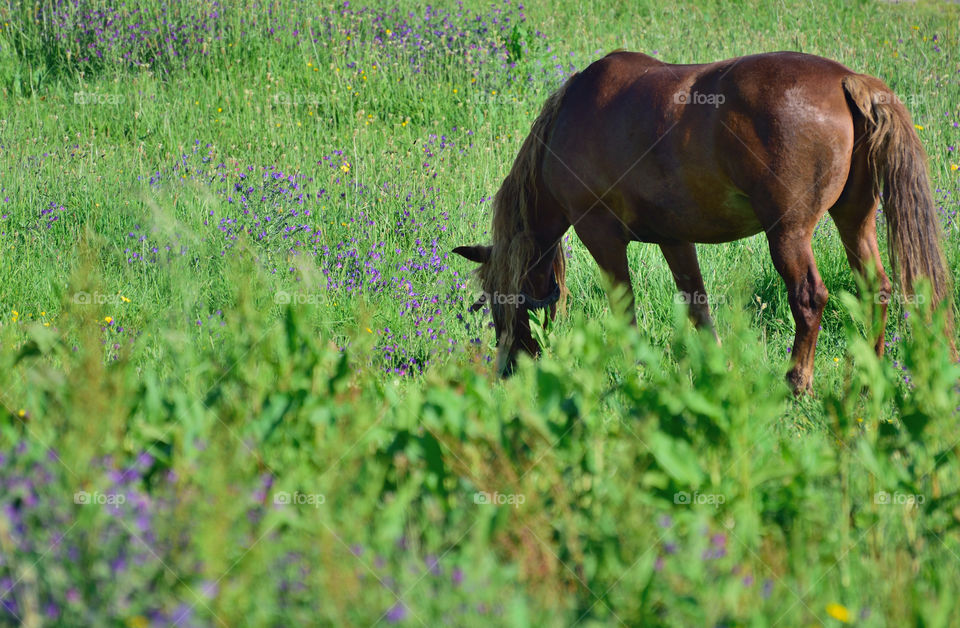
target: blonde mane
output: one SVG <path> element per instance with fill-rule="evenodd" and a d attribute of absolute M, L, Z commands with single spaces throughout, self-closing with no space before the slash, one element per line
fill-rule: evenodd
<path fill-rule="evenodd" d="M 529 223 L 529 215 L 537 200 L 536 180 L 545 152 L 549 132 L 555 122 L 565 92 L 569 84 L 569 80 L 546 100 L 511 168 L 494 198 L 492 232 L 493 242 L 490 260 L 479 267 L 478 276 L 483 290 L 488 294 L 520 295 L 523 282 L 537 254 L 535 239 Z M 498 368 L 503 366 L 514 340 L 517 308 L 503 307 L 503 333 L 500 340 L 497 360 Z M 554 273 L 561 292 L 560 308 L 565 304 L 565 262 L 561 244 L 557 242 L 554 263 Z"/>

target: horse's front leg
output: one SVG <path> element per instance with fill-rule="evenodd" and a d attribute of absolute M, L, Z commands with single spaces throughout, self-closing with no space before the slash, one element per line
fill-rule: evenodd
<path fill-rule="evenodd" d="M 593 221 L 584 220 L 575 226 L 576 233 L 593 257 L 602 271 L 607 275 L 615 288 L 622 288 L 625 292 L 622 302 L 615 302 L 611 293 L 611 305 L 615 308 L 622 307 L 627 310 L 632 324 L 636 327 L 636 315 L 632 285 L 627 260 L 627 239 L 623 237 L 619 224 L 597 223 Z"/>
<path fill-rule="evenodd" d="M 698 329 L 708 329 L 712 334 L 719 345 L 720 341 L 710 314 L 708 299 L 697 257 L 696 245 L 692 243 L 683 243 L 679 244 L 661 244 L 660 248 L 670 268 L 679 291 L 679 295 L 688 306 L 688 314 Z"/>

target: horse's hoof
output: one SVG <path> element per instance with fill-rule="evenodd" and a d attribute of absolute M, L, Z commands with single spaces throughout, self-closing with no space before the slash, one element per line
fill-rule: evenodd
<path fill-rule="evenodd" d="M 802 373 L 796 370 L 791 370 L 786 375 L 787 382 L 795 396 L 800 397 L 804 395 L 812 395 L 812 378 L 806 376 Z"/>

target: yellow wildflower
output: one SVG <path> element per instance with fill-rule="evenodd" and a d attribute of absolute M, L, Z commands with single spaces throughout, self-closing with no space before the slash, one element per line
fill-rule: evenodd
<path fill-rule="evenodd" d="M 835 603 L 831 603 L 826 606 L 826 613 L 835 619 L 836 619 L 844 623 L 852 623 L 852 613 L 843 605 Z"/>
<path fill-rule="evenodd" d="M 135 615 L 137 616 L 130 617 L 127 621 L 127 625 L 131 628 L 147 628 L 150 624 L 149 620 L 145 617 L 141 615 Z"/>

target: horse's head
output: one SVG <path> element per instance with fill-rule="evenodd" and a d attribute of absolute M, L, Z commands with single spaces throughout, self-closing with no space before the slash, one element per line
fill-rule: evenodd
<path fill-rule="evenodd" d="M 457 246 L 453 252 L 481 265 L 478 273 L 484 292 L 470 308 L 474 313 L 487 304 L 490 308 L 493 320 L 498 349 L 497 358 L 497 371 L 504 376 L 511 374 L 515 366 L 518 352 L 523 351 L 533 356 L 540 354 L 540 346 L 531 334 L 528 313 L 529 309 L 539 307 L 552 307 L 556 300 L 543 299 L 535 300 L 528 296 L 531 287 L 523 285 L 520 290 L 511 290 L 497 267 L 497 260 L 493 260 L 493 246 Z"/>

